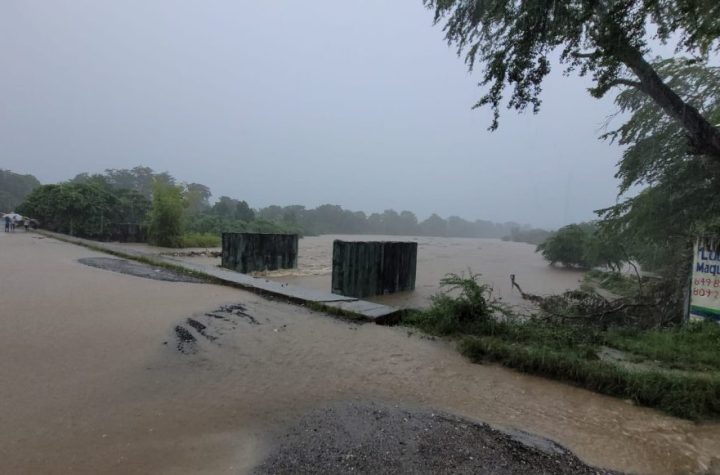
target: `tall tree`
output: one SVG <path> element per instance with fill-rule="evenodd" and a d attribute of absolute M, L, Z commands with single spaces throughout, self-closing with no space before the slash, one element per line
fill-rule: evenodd
<path fill-rule="evenodd" d="M 134 190 L 142 194 L 150 200 L 154 189 L 154 184 L 157 182 L 169 185 L 175 185 L 175 180 L 168 172 L 156 173 L 149 167 L 137 166 L 131 169 L 109 169 L 105 170 L 104 179 L 112 186 L 116 188 Z"/>
<path fill-rule="evenodd" d="M 431 236 L 447 236 L 447 222 L 442 218 L 436 214 L 433 214 L 425 220 L 419 224 L 419 227 L 421 234 Z"/>
<path fill-rule="evenodd" d="M 157 181 L 154 185 L 153 192 L 152 206 L 150 210 L 149 219 L 149 236 L 150 242 L 158 246 L 171 247 L 180 247 L 182 242 L 182 235 L 183 199 L 181 187 Z"/>
<path fill-rule="evenodd" d="M 209 200 L 212 194 L 209 187 L 198 183 L 190 183 L 185 185 L 184 196 L 186 207 L 186 212 L 190 215 L 195 215 L 206 211 L 210 209 Z"/>
<path fill-rule="evenodd" d="M 616 177 L 621 180 L 620 187 L 621 194 L 638 185 L 646 187 L 642 192 L 600 212 L 604 219 L 602 223 L 609 231 L 619 234 L 627 244 L 629 250 L 646 268 L 676 274 L 688 266 L 681 261 L 686 258 L 694 235 L 720 216 L 720 164 L 709 158 L 698 160 L 686 152 L 685 135 L 654 101 L 639 91 L 630 89 L 618 95 L 616 101 L 622 113 L 629 115 L 629 119 L 617 129 L 607 133 L 605 137 L 617 141 L 626 147 Z M 707 66 L 685 59 L 662 60 L 653 65 L 658 73 L 681 97 L 714 123 L 720 123 L 720 68 Z"/>
<path fill-rule="evenodd" d="M 22 175 L 6 170 L 0 169 L 0 212 L 11 212 L 36 188 L 40 186 L 40 182 L 32 175 Z"/>
<path fill-rule="evenodd" d="M 567 65 L 567 71 L 577 71 L 581 76 L 590 75 L 596 84 L 589 90 L 594 97 L 601 97 L 614 87 L 631 88 L 647 96 L 669 117 L 684 129 L 689 150 L 694 154 L 707 155 L 720 164 L 720 129 L 665 81 L 647 58 L 650 41 L 673 42 L 678 51 L 684 51 L 698 61 L 706 61 L 710 52 L 720 50 L 720 2 L 711 0 L 424 0 L 425 5 L 435 10 L 435 22 L 443 22 L 447 41 L 457 46 L 459 54 L 463 54 L 470 71 L 479 63 L 485 68 L 481 84 L 490 87 L 474 107 L 489 105 L 495 113 L 490 129 L 498 127 L 499 110 L 506 87 L 513 88 L 507 106 L 521 111 L 529 106 L 537 113 L 541 104 L 540 96 L 544 79 L 550 72 L 550 54 L 559 50 L 561 62 Z"/>
<path fill-rule="evenodd" d="M 410 211 L 405 210 L 400 213 L 400 221 L 401 233 L 405 235 L 415 235 L 418 231 L 418 221 L 416 215 Z"/>

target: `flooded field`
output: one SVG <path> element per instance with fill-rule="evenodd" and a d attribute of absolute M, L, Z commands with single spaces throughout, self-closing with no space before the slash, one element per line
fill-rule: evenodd
<path fill-rule="evenodd" d="M 720 449 L 720 424 L 696 424 L 558 382 L 522 374 L 498 366 L 470 364 L 446 342 L 428 339 L 406 329 L 354 324 L 234 289 L 204 284 L 160 281 L 84 265 L 78 259 L 104 256 L 94 251 L 31 234 L 0 235 L 0 319 L 4 329 L 0 334 L 0 422 L 0 473 L 247 473 L 267 455 L 269 438 L 310 411 L 341 401 L 375 401 L 447 412 L 548 437 L 572 449 L 586 464 L 639 473 L 690 473 L 718 469 Z M 177 326 L 186 326 L 192 319 L 205 335 L 181 348 L 177 338 Z M 531 288 L 528 271 L 516 270 L 522 283 Z M 497 256 L 497 276 L 504 272 L 501 256 Z"/>

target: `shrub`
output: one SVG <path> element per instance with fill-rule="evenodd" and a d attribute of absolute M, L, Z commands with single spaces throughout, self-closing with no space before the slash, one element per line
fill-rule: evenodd
<path fill-rule="evenodd" d="M 403 323 L 415 326 L 431 334 L 459 337 L 459 350 L 474 362 L 494 361 L 519 370 L 563 380 L 605 394 L 628 399 L 645 406 L 655 407 L 673 415 L 692 419 L 715 418 L 720 415 L 720 357 L 717 349 L 720 345 L 720 326 L 714 323 L 692 324 L 686 327 L 649 330 L 625 327 L 607 330 L 584 318 L 565 323 L 558 319 L 529 316 L 523 319 L 516 318 L 503 307 L 493 302 L 488 288 L 477 282 L 478 276 L 471 273 L 469 277 L 450 274 L 441 281 L 444 292 L 434 297 L 428 310 L 406 311 L 402 318 Z M 634 362 L 650 358 L 654 360 L 646 365 L 629 367 L 600 359 L 598 353 L 603 344 L 629 352 L 627 356 Z M 672 368 L 679 368 L 687 371 L 676 371 Z"/>
<path fill-rule="evenodd" d="M 478 282 L 480 275 L 470 272 L 468 277 L 456 274 L 447 274 L 440 282 L 441 293 L 432 297 L 432 304 L 430 308 L 424 311 L 409 313 L 406 317 L 408 322 L 431 333 L 443 335 L 448 335 L 461 332 L 472 333 L 479 331 L 493 331 L 489 328 L 498 324 L 494 316 L 498 312 L 508 312 L 505 308 L 492 300 L 491 289 L 487 286 Z"/>
<path fill-rule="evenodd" d="M 165 247 L 180 247 L 182 244 L 182 233 L 183 203 L 182 188 L 177 186 L 163 183 L 156 181 L 154 185 L 152 205 L 149 218 L 149 241 L 153 244 Z"/>

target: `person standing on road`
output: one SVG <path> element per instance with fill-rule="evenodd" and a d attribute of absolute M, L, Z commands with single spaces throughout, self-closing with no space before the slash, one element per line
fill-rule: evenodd
<path fill-rule="evenodd" d="M 5 226 L 5 232 L 9 232 L 10 230 L 11 223 L 11 219 L 10 217 L 6 215 L 4 218 Z"/>
<path fill-rule="evenodd" d="M 23 223 L 25 231 L 26 232 L 28 232 L 30 224 L 30 219 L 26 217 L 23 219 Z"/>

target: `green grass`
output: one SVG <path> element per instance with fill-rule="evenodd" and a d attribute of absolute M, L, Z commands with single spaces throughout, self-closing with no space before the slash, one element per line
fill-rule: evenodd
<path fill-rule="evenodd" d="M 680 374 L 672 374 L 656 371 L 631 371 L 597 359 L 578 351 L 555 349 L 541 343 L 518 343 L 495 337 L 471 337 L 462 338 L 459 346 L 460 352 L 475 362 L 494 361 L 515 369 L 564 381 L 604 394 L 631 400 L 638 404 L 659 409 L 671 415 L 695 420 L 720 417 L 720 377 L 711 378 Z"/>
<path fill-rule="evenodd" d="M 478 283 L 472 273 L 468 279 L 463 276 L 448 276 L 442 283 L 444 288 L 453 288 L 454 294 L 444 293 L 434 297 L 430 309 L 404 312 L 402 324 L 416 327 L 430 334 L 449 337 L 459 341 L 459 350 L 474 362 L 492 361 L 526 372 L 554 378 L 605 394 L 631 400 L 638 404 L 656 408 L 675 416 L 693 419 L 714 419 L 720 417 L 720 327 L 713 323 L 691 325 L 685 328 L 653 330 L 615 329 L 605 330 L 591 325 L 569 324 L 537 319 L 520 319 L 507 312 L 506 308 L 492 303 L 488 288 Z M 611 346 L 626 352 L 630 361 L 639 362 L 652 359 L 655 363 L 647 367 L 626 368 L 617 363 L 601 360 L 598 355 L 602 345 Z M 679 368 L 685 372 L 670 371 Z"/>
<path fill-rule="evenodd" d="M 221 247 L 221 238 L 219 235 L 208 233 L 185 233 L 181 239 L 181 247 L 185 248 L 200 247 Z"/>
<path fill-rule="evenodd" d="M 661 363 L 672 368 L 699 371 L 720 371 L 720 325 L 713 322 L 694 322 L 682 327 L 641 331 L 630 329 L 617 329 L 608 331 L 605 338 L 607 344 L 618 349 L 636 354 Z"/>

